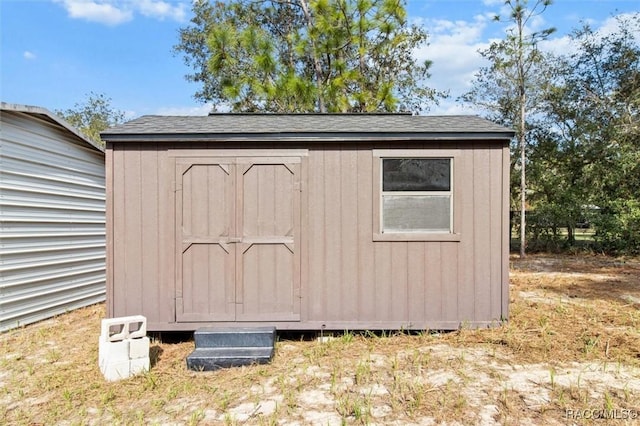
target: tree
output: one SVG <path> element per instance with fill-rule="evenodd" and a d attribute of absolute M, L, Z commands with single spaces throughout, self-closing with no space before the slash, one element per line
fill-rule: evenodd
<path fill-rule="evenodd" d="M 416 63 L 413 51 L 427 41 L 427 34 L 423 29 L 407 23 L 405 0 L 237 0 L 210 2 L 206 0 L 198 0 L 193 3 L 193 18 L 190 26 L 180 29 L 180 41 L 174 48 L 175 54 L 181 54 L 194 72 L 186 78 L 201 85 L 195 96 L 197 100 L 214 103 L 214 108 L 227 107 L 236 112 L 331 112 L 424 111 L 440 94 L 425 86 L 430 62 Z"/>
<path fill-rule="evenodd" d="M 74 104 L 73 108 L 65 110 L 56 110 L 56 114 L 83 133 L 83 134 L 103 146 L 104 144 L 100 137 L 100 133 L 106 129 L 117 124 L 124 122 L 124 112 L 114 109 L 111 105 L 111 99 L 104 94 L 97 94 L 93 92 L 85 96 L 87 99 L 83 102 Z"/>
<path fill-rule="evenodd" d="M 587 205 L 597 207 L 598 214 L 593 215 L 592 221 L 596 226 L 596 239 L 604 251 L 640 252 L 640 126 L 640 46 L 636 37 L 640 30 L 640 13 L 625 17 L 618 17 L 616 31 L 609 34 L 599 34 L 587 25 L 573 33 L 572 38 L 576 46 L 575 53 L 554 58 L 555 78 L 543 104 L 549 127 L 556 144 L 555 157 L 561 164 L 557 174 L 568 177 L 556 191 L 556 196 L 564 194 L 563 211 L 575 211 Z M 566 197 L 569 192 L 577 195 L 573 199 Z M 569 231 L 569 244 L 572 236 Z"/>
<path fill-rule="evenodd" d="M 556 30 L 551 28 L 531 33 L 527 26 L 533 18 L 543 13 L 552 2 L 551 0 L 538 0 L 529 8 L 529 0 L 506 0 L 505 4 L 509 9 L 509 17 L 505 20 L 514 26 L 508 29 L 505 39 L 491 44 L 487 50 L 479 52 L 491 62 L 489 66 L 481 69 L 477 75 L 472 90 L 463 96 L 462 99 L 475 104 L 490 112 L 495 120 L 515 127 L 519 154 L 519 162 L 514 162 L 520 169 L 520 255 L 524 259 L 526 252 L 526 204 L 527 124 L 527 113 L 534 109 L 536 96 L 544 86 L 542 79 L 545 74 L 540 66 L 543 62 L 543 56 L 537 46 L 540 41 L 545 39 Z M 500 16 L 496 16 L 495 21 L 503 21 Z"/>

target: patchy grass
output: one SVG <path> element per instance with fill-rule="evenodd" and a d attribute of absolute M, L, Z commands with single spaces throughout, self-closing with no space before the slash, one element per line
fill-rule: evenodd
<path fill-rule="evenodd" d="M 580 417 L 598 415 L 633 416 L 640 408 L 640 262 L 636 259 L 616 259 L 604 257 L 532 256 L 523 261 L 512 259 L 510 321 L 500 328 L 439 333 L 402 334 L 344 333 L 324 344 L 314 340 L 279 340 L 272 364 L 198 373 L 185 370 L 185 357 L 193 350 L 193 342 L 152 341 L 153 366 L 149 373 L 116 383 L 105 382 L 97 366 L 100 319 L 104 317 L 104 305 L 93 306 L 0 335 L 0 418 L 9 424 L 237 424 L 405 424 L 409 423 L 512 424 L 590 424 L 594 420 Z M 632 418 L 626 424 L 640 421 Z"/>

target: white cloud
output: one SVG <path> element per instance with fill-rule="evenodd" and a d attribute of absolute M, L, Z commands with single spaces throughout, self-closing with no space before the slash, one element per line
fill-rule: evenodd
<path fill-rule="evenodd" d="M 211 104 L 202 104 L 204 105 L 190 106 L 166 107 L 160 107 L 153 113 L 159 115 L 182 116 L 205 116 L 209 114 L 213 108 Z"/>
<path fill-rule="evenodd" d="M 502 5 L 504 4 L 504 0 L 483 0 L 482 3 L 486 6 L 491 6 Z"/>
<path fill-rule="evenodd" d="M 168 18 L 181 22 L 185 21 L 186 17 L 186 10 L 185 12 L 186 5 L 183 3 L 179 3 L 174 6 L 164 1 L 146 0 L 140 0 L 134 3 L 135 7 L 145 16 L 156 18 L 161 20 Z"/>
<path fill-rule="evenodd" d="M 629 27 L 630 32 L 633 34 L 635 39 L 640 42 L 640 25 L 637 23 L 640 22 L 640 12 L 636 12 L 634 13 L 626 13 L 620 14 L 614 17 L 610 17 L 605 20 L 598 30 L 598 33 L 604 36 L 610 35 L 618 32 L 620 27 L 618 19 L 632 23 Z"/>
<path fill-rule="evenodd" d="M 161 0 L 52 0 L 56 3 L 60 3 L 67 11 L 70 17 L 76 19 L 83 19 L 92 22 L 96 22 L 112 26 L 118 25 L 133 20 L 136 14 L 159 20 L 170 19 L 180 22 L 186 21 L 188 1 L 184 0 L 173 3 Z"/>
<path fill-rule="evenodd" d="M 29 60 L 35 60 L 37 57 L 33 52 L 29 51 L 25 51 L 23 54 L 24 59 Z"/>
<path fill-rule="evenodd" d="M 540 50 L 552 53 L 556 55 L 571 54 L 577 52 L 579 45 L 572 41 L 570 34 L 555 38 L 550 38 L 539 43 Z M 605 37 L 617 33 L 619 30 L 618 20 L 614 17 L 609 17 L 599 25 L 593 19 L 589 24 L 595 31 L 595 37 Z M 640 13 L 628 13 L 618 15 L 618 18 L 629 20 L 629 22 L 640 22 Z M 637 42 L 640 43 L 640 25 L 630 26 L 630 28 Z"/>
<path fill-rule="evenodd" d="M 432 108 L 432 112 L 443 113 L 459 113 L 459 107 L 454 105 L 455 99 L 470 89 L 474 76 L 478 69 L 487 63 L 477 51 L 488 48 L 490 42 L 483 39 L 483 32 L 491 18 L 486 15 L 477 15 L 472 22 L 439 20 L 425 21 L 425 28 L 430 32 L 430 45 L 415 51 L 416 58 L 421 61 L 427 59 L 434 61 L 431 70 L 432 77 L 428 80 L 427 85 L 441 91 L 449 91 L 450 99 L 443 101 L 440 106 Z"/>
<path fill-rule="evenodd" d="M 576 49 L 575 45 L 572 41 L 570 36 L 566 35 L 565 36 L 554 38 L 550 38 L 546 40 L 539 42 L 538 46 L 541 51 L 551 53 L 555 55 L 560 55 L 573 53 Z"/>
<path fill-rule="evenodd" d="M 92 22 L 96 22 L 112 26 L 118 25 L 133 19 L 133 15 L 132 11 L 109 2 L 97 0 L 96 1 L 88 0 L 53 0 L 58 3 L 62 3 L 71 18 L 82 19 Z"/>

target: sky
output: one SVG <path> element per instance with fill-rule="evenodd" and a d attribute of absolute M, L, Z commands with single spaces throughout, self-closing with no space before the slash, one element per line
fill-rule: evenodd
<path fill-rule="evenodd" d="M 174 115 L 206 115 L 211 107 L 192 98 L 199 85 L 186 81 L 184 76 L 192 71 L 180 56 L 173 53 L 173 48 L 178 42 L 178 29 L 188 26 L 191 15 L 191 0 L 0 0 L 0 101 L 37 106 L 52 110 L 64 110 L 86 100 L 90 92 L 107 95 L 115 109 L 125 112 L 127 119 L 149 114 Z M 505 17 L 504 0 L 406 0 L 409 20 L 424 27 L 429 34 L 429 45 L 420 47 L 415 53 L 416 60 L 433 60 L 429 87 L 449 92 L 450 97 L 430 109 L 429 114 L 477 113 L 455 101 L 457 97 L 470 89 L 474 74 L 485 63 L 477 50 L 488 48 L 490 42 L 504 37 L 506 25 L 492 20 L 496 13 Z M 532 30 L 554 27 L 557 31 L 540 48 L 560 53 L 569 50 L 568 33 L 586 23 L 596 30 L 609 31 L 615 26 L 613 16 L 640 12 L 640 0 L 556 0 L 544 13 L 533 21 Z"/>

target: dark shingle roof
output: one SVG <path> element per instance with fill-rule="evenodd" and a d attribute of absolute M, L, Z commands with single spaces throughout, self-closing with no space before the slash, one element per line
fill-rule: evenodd
<path fill-rule="evenodd" d="M 102 138 L 108 141 L 143 140 L 159 141 L 164 140 L 201 140 L 262 138 L 281 140 L 288 139 L 297 140 L 337 138 L 342 139 L 356 139 L 369 138 L 373 136 L 391 138 L 459 139 L 472 137 L 486 139 L 510 139 L 513 135 L 513 131 L 477 116 L 414 116 L 406 114 L 215 114 L 207 116 L 143 116 L 121 125 L 109 129 L 102 133 Z"/>

